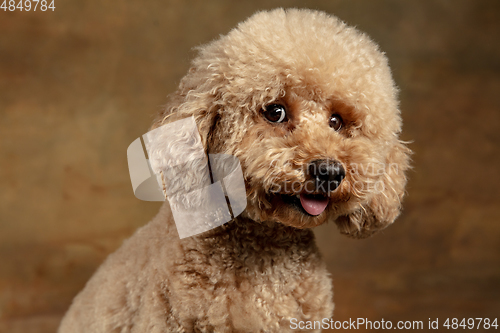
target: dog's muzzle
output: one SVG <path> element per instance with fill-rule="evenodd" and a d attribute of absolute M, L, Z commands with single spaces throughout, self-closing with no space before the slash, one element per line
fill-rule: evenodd
<path fill-rule="evenodd" d="M 344 168 L 340 162 L 333 160 L 327 160 L 322 159 L 318 160 L 315 160 L 309 163 L 307 168 L 309 179 L 313 180 L 314 186 L 313 192 L 317 192 L 327 194 L 337 189 L 340 184 L 345 177 L 345 172 Z M 312 189 L 306 189 L 310 191 Z"/>

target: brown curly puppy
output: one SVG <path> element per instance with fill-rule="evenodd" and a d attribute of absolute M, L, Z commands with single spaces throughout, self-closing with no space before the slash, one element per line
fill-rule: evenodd
<path fill-rule="evenodd" d="M 206 152 L 235 155 L 241 163 L 247 190 L 247 208 L 242 214 L 225 225 L 196 236 L 180 240 L 167 202 L 154 220 L 142 228 L 105 262 L 74 301 L 58 332 L 292 332 L 291 321 L 320 321 L 331 316 L 333 310 L 331 281 L 319 255 L 311 228 L 329 221 L 337 223 L 341 232 L 354 237 L 365 237 L 389 225 L 399 215 L 405 184 L 409 150 L 397 139 L 402 127 L 396 91 L 385 56 L 367 36 L 324 13 L 307 10 L 277 10 L 256 14 L 225 36 L 201 48 L 198 56 L 154 127 L 194 115 Z"/>

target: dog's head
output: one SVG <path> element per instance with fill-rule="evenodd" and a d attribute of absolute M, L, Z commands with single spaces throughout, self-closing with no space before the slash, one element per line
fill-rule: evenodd
<path fill-rule="evenodd" d="M 408 150 L 398 139 L 401 123 L 397 94 L 386 58 L 368 37 L 335 18 L 324 13 L 306 10 L 279 10 L 260 12 L 241 24 L 227 35 L 199 49 L 200 53 L 157 122 L 155 126 L 194 115 L 205 148 L 211 153 L 233 154 L 240 160 L 247 188 L 248 203 L 244 215 L 257 221 L 273 221 L 300 228 L 317 226 L 327 221 L 335 221 L 342 232 L 355 237 L 364 237 L 392 223 L 399 214 L 406 181 L 405 172 L 408 167 Z"/>

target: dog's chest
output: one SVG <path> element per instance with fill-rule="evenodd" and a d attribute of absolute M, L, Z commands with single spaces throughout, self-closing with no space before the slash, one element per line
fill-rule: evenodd
<path fill-rule="evenodd" d="M 176 275 L 180 277 L 175 285 L 170 285 L 177 297 L 191 297 L 198 294 L 199 313 L 191 313 L 196 317 L 193 324 L 202 327 L 217 322 L 230 331 L 253 332 L 285 332 L 290 326 L 290 322 L 293 318 L 301 320 L 318 320 L 329 317 L 333 308 L 331 300 L 331 282 L 318 254 L 312 238 L 296 242 L 287 241 L 279 242 L 236 242 L 232 241 L 216 242 L 207 248 L 188 251 L 182 260 L 176 264 Z M 178 315 L 190 313 L 179 309 Z"/>

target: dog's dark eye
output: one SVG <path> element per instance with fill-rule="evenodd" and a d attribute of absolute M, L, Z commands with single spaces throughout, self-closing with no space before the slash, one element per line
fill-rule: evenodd
<path fill-rule="evenodd" d="M 263 109 L 263 114 L 268 121 L 275 123 L 280 123 L 286 121 L 287 121 L 286 112 L 285 107 L 279 104 L 272 104 L 267 106 L 266 106 L 264 110 Z"/>
<path fill-rule="evenodd" d="M 335 130 L 336 131 L 338 131 L 342 126 L 342 119 L 340 116 L 340 115 L 335 114 L 331 116 L 329 120 L 329 126 Z"/>

